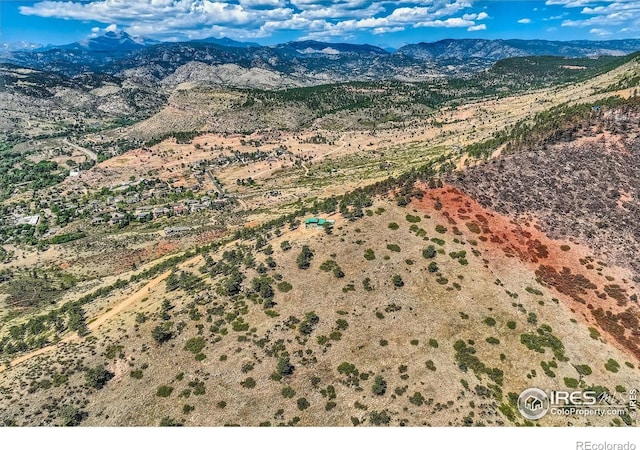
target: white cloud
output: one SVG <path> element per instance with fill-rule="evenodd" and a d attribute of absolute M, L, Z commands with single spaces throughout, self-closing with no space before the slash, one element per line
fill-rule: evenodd
<path fill-rule="evenodd" d="M 445 20 L 439 20 L 420 22 L 414 25 L 416 27 L 430 27 L 445 28 L 449 28 L 470 27 L 475 25 L 473 21 L 467 20 L 462 19 L 464 18 L 449 18 Z"/>
<path fill-rule="evenodd" d="M 593 0 L 547 0 L 545 4 L 554 5 L 560 5 L 567 8 L 583 8 L 579 11 L 580 16 L 570 18 L 563 21 L 561 25 L 564 27 L 570 27 L 591 28 L 590 33 L 599 36 L 609 36 L 615 34 L 626 34 L 630 37 L 636 37 L 640 30 L 640 0 L 599 1 Z"/>
<path fill-rule="evenodd" d="M 625 24 L 635 25 L 636 28 L 640 26 L 640 18 L 637 12 L 625 11 L 627 12 L 620 12 L 603 15 L 599 15 L 583 20 L 566 20 L 562 22 L 562 27 L 588 27 L 592 26 L 615 27 L 621 28 Z"/>
<path fill-rule="evenodd" d="M 265 37 L 282 30 L 298 30 L 310 35 L 347 36 L 352 32 L 363 31 L 378 34 L 398 31 L 411 27 L 436 27 L 443 28 L 466 27 L 473 30 L 483 29 L 476 23 L 489 17 L 486 12 L 474 12 L 472 0 L 401 0 L 392 3 L 386 0 L 65 0 L 46 0 L 19 8 L 23 15 L 101 22 L 109 27 L 113 25 L 131 34 L 149 36 L 163 39 L 198 38 L 210 35 L 236 37 Z"/>
<path fill-rule="evenodd" d="M 240 5 L 244 7 L 250 8 L 257 7 L 282 7 L 286 4 L 284 0 L 239 0 Z"/>
<path fill-rule="evenodd" d="M 596 3 L 592 0 L 547 0 L 544 5 L 560 5 L 566 7 L 579 7 L 592 3 Z"/>
<path fill-rule="evenodd" d="M 117 32 L 118 30 L 118 26 L 115 24 L 111 24 L 105 28 L 105 32 Z"/>
<path fill-rule="evenodd" d="M 522 18 L 517 21 L 517 23 L 524 24 L 529 24 L 531 23 L 531 19 L 527 18 Z"/>
<path fill-rule="evenodd" d="M 611 32 L 604 29 L 598 28 L 594 28 L 590 30 L 589 33 L 598 35 L 599 36 L 609 36 L 612 34 Z"/>
<path fill-rule="evenodd" d="M 405 30 L 405 27 L 378 27 L 380 28 L 375 28 L 371 30 L 373 34 L 380 34 L 396 32 Z"/>
<path fill-rule="evenodd" d="M 467 28 L 467 31 L 478 31 L 485 30 L 487 29 L 486 24 L 480 24 L 472 26 L 471 26 Z"/>

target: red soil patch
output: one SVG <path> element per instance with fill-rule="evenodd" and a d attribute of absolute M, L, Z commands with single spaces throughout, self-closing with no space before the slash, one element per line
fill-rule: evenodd
<path fill-rule="evenodd" d="M 479 245 L 490 260 L 499 261 L 501 257 L 516 257 L 532 269 L 542 284 L 556 290 L 559 298 L 568 305 L 585 322 L 600 329 L 603 335 L 611 337 L 621 347 L 640 361 L 640 309 L 637 304 L 631 303 L 627 289 L 610 280 L 614 278 L 608 277 L 609 282 L 604 282 L 603 277 L 597 276 L 594 266 L 585 263 L 592 259 L 579 250 L 572 248 L 575 244 L 551 239 L 543 233 L 535 223 L 519 223 L 511 218 L 485 208 L 462 191 L 445 184 L 443 188 L 427 189 L 421 199 L 412 201 L 411 207 L 428 211 L 430 215 L 453 224 L 458 220 L 465 224 L 463 228 L 467 238 L 482 241 Z M 442 207 L 437 209 L 435 205 L 437 200 Z M 615 274 L 608 267 L 607 273 Z"/>
<path fill-rule="evenodd" d="M 133 268 L 147 262 L 155 260 L 169 254 L 173 253 L 179 249 L 175 243 L 167 241 L 159 241 L 159 242 L 150 247 L 140 248 L 127 251 L 122 257 L 119 267 L 123 271 L 131 270 Z"/>
<path fill-rule="evenodd" d="M 207 244 L 220 239 L 225 233 L 225 231 L 218 230 L 216 231 L 207 231 L 199 234 L 196 239 L 199 245 L 200 244 Z"/>

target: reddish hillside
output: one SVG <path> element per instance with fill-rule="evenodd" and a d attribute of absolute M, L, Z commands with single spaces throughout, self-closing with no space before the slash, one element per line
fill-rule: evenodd
<path fill-rule="evenodd" d="M 590 255 L 587 248 L 563 241 L 549 238 L 536 224 L 522 220 L 518 221 L 484 207 L 471 197 L 455 187 L 446 184 L 443 188 L 428 190 L 422 199 L 411 205 L 437 215 L 452 226 L 454 233 L 476 234 L 485 255 L 485 263 L 495 263 L 506 258 L 517 258 L 530 266 L 542 284 L 554 288 L 558 293 L 558 298 L 567 303 L 582 320 L 601 330 L 603 335 L 611 337 L 621 347 L 640 360 L 640 329 L 638 321 L 639 311 L 635 283 L 631 282 L 629 272 L 623 269 L 612 267 Z"/>

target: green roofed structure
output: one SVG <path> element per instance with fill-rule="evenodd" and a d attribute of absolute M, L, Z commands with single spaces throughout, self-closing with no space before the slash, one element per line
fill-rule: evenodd
<path fill-rule="evenodd" d="M 312 217 L 313 218 L 309 218 L 305 219 L 305 227 L 308 228 L 323 228 L 327 226 L 331 227 L 335 224 L 335 220 L 328 219 L 324 218 Z"/>

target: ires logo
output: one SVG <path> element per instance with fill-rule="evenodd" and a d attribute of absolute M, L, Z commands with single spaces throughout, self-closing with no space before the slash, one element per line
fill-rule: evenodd
<path fill-rule="evenodd" d="M 517 402 L 518 410 L 523 417 L 530 420 L 538 420 L 548 414 L 563 416 L 618 416 L 630 419 L 635 417 L 636 409 L 636 389 L 631 389 L 627 395 L 619 394 L 615 396 L 605 391 L 600 393 L 591 390 L 577 391 L 571 391 L 555 390 L 548 393 L 538 388 L 528 388 L 521 393 Z"/>
<path fill-rule="evenodd" d="M 599 396 L 595 391 L 575 391 L 571 392 L 565 391 L 550 391 L 549 398 L 551 405 L 560 407 L 563 406 L 593 406 L 597 405 Z"/>

